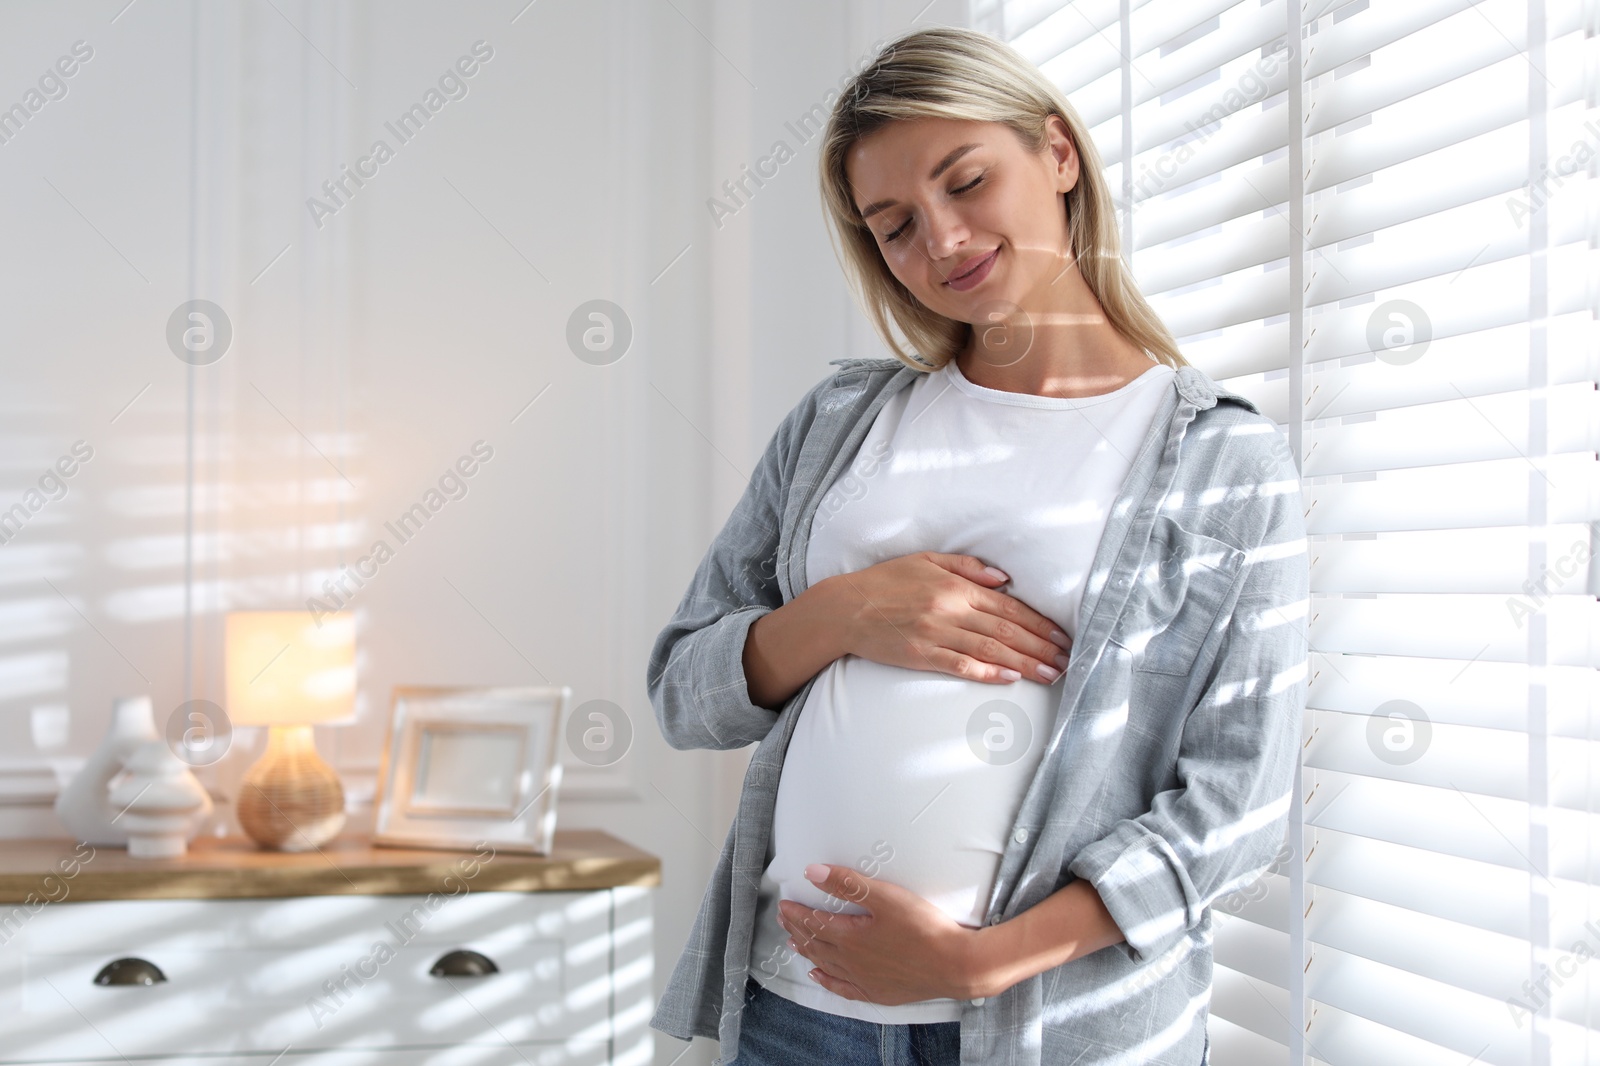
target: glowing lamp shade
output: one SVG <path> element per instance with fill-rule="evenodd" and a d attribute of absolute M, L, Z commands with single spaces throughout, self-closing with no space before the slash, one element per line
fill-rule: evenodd
<path fill-rule="evenodd" d="M 312 725 L 345 722 L 353 718 L 356 691 L 354 617 L 350 611 L 315 616 L 304 610 L 230 612 L 225 621 L 226 711 L 233 726 L 269 726 L 267 752 L 248 771 L 241 785 L 237 810 L 242 830 L 266 850 L 310 851 L 336 836 L 345 823 L 344 792 L 336 773 L 316 754 Z"/>

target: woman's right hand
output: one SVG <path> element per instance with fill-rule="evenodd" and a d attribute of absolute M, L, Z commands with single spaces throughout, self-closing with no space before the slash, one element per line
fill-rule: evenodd
<path fill-rule="evenodd" d="M 833 577 L 844 613 L 844 639 L 849 652 L 882 664 L 942 672 L 970 680 L 1006 684 L 1025 677 L 1048 685 L 1063 672 L 1071 641 L 1056 624 L 1021 601 L 994 588 L 1010 579 L 972 555 L 925 551 L 894 558 L 859 571 Z"/>

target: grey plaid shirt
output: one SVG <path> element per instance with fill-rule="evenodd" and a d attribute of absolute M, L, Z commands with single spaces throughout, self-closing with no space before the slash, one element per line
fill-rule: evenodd
<path fill-rule="evenodd" d="M 1083 593 L 1079 625 L 1048 746 L 1021 803 L 988 904 L 988 923 L 1005 922 L 1078 877 L 1092 882 L 1126 940 L 1017 983 L 997 996 L 965 1002 L 961 1017 L 961 1066 L 1200 1064 L 1207 1060 L 1206 1024 L 1212 983 L 1212 904 L 1265 869 L 1283 840 L 1307 692 L 1309 575 L 1300 480 L 1283 436 L 1255 406 L 1190 366 L 1179 369 L 1109 515 Z M 776 712 L 750 702 L 741 658 L 749 625 L 806 589 L 805 555 L 813 516 L 825 492 L 848 467 L 882 405 L 921 372 L 890 358 L 834 360 L 840 369 L 814 386 L 775 431 L 746 490 L 701 562 L 675 614 L 654 643 L 646 682 L 662 734 L 675 749 L 732 749 L 756 743 L 735 816 L 690 935 L 649 1025 L 672 1036 L 718 1038 L 724 1063 L 736 1055 L 755 910 L 785 750 L 814 676 Z"/>

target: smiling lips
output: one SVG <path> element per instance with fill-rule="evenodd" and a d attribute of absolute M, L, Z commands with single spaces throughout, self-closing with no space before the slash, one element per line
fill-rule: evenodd
<path fill-rule="evenodd" d="M 963 264 L 960 272 L 952 274 L 946 281 L 949 286 L 960 292 L 971 288 L 983 280 L 986 276 L 997 255 L 999 249 L 997 248 L 989 253 Z"/>

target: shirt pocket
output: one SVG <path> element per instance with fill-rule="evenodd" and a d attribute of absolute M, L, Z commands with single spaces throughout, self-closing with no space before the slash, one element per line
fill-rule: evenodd
<path fill-rule="evenodd" d="M 1133 654 L 1133 670 L 1170 675 L 1190 675 L 1226 604 L 1231 601 L 1246 553 L 1216 538 L 1185 530 L 1167 515 L 1158 515 L 1129 600 L 1113 638 Z"/>

